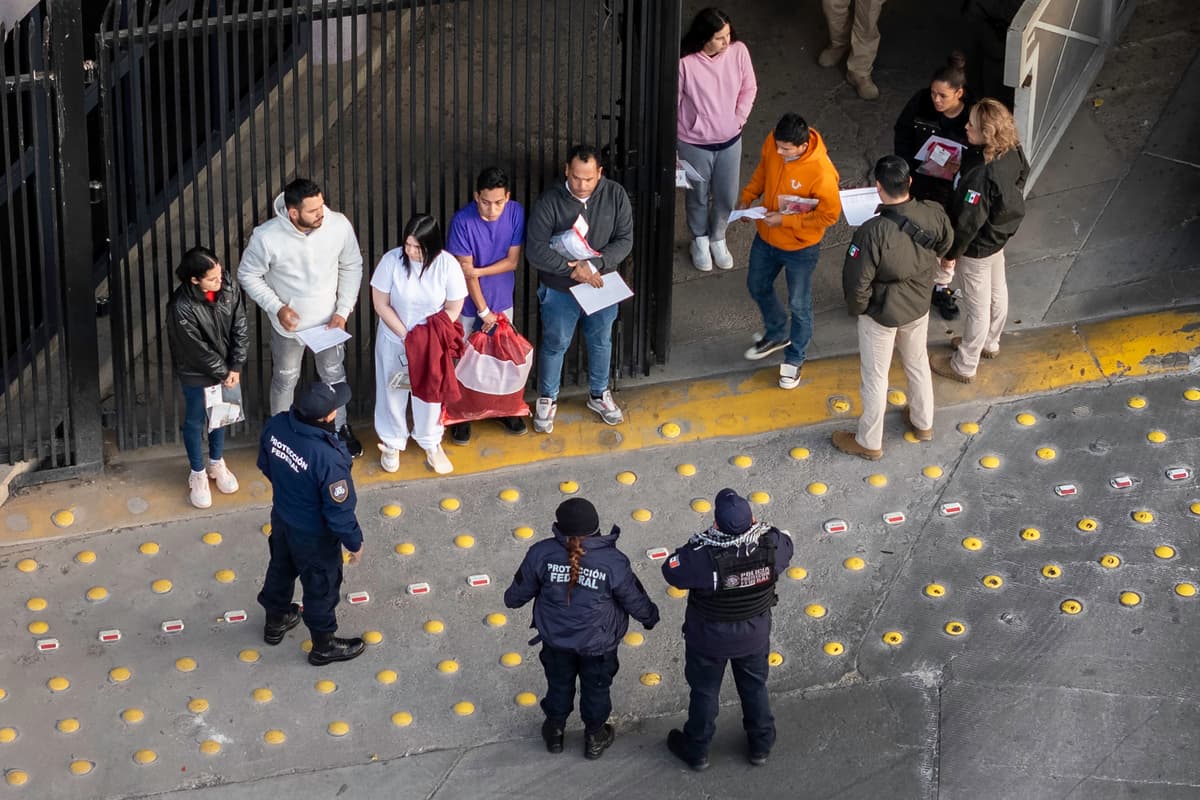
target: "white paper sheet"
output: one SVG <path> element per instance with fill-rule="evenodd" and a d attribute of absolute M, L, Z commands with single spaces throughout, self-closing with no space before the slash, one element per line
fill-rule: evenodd
<path fill-rule="evenodd" d="M 854 227 L 859 226 L 872 217 L 876 215 L 876 208 L 881 202 L 877 189 L 873 187 L 843 190 L 839 192 L 844 213 L 848 224 Z"/>
<path fill-rule="evenodd" d="M 702 177 L 696 169 L 686 160 L 677 158 L 676 165 L 676 188 L 692 188 L 693 186 L 704 182 Z"/>
<path fill-rule="evenodd" d="M 765 206 L 753 206 L 746 209 L 736 209 L 731 211 L 728 222 L 731 223 L 740 219 L 749 219 L 756 220 L 764 218 L 768 212 Z"/>
<path fill-rule="evenodd" d="M 950 154 L 948 158 L 960 155 L 962 150 L 962 144 L 949 139 L 935 135 L 931 135 L 924 143 L 915 155 L 916 160 L 923 161 L 929 159 L 935 146 L 941 146 L 944 150 L 948 150 Z"/>
<path fill-rule="evenodd" d="M 296 336 L 315 353 L 321 352 L 351 339 L 351 334 L 339 328 L 330 328 L 323 325 L 295 332 Z"/>
<path fill-rule="evenodd" d="M 570 290 L 586 315 L 590 315 L 613 305 L 634 296 L 634 293 L 617 271 L 603 274 L 604 283 L 602 287 L 597 288 L 585 283 L 580 283 L 572 286 Z"/>

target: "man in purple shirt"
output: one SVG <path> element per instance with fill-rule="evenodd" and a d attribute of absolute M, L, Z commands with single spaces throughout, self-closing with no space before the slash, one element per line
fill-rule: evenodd
<path fill-rule="evenodd" d="M 450 222 L 446 250 L 458 259 L 467 282 L 468 294 L 460 316 L 464 331 L 468 336 L 478 328 L 488 332 L 495 326 L 498 313 L 512 320 L 515 277 L 525 233 L 525 213 L 519 202 L 512 201 L 508 176 L 498 167 L 487 167 L 478 175 L 473 201 L 458 211 Z M 452 442 L 465 446 L 470 441 L 470 422 L 451 425 Z M 523 417 L 505 417 L 500 420 L 510 434 L 523 435 L 528 431 Z"/>

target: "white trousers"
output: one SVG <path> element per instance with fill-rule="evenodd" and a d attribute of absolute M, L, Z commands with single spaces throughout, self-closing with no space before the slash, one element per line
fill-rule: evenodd
<path fill-rule="evenodd" d="M 882 450 L 884 418 L 886 408 L 890 366 L 894 349 L 898 351 L 907 380 L 909 417 L 913 426 L 920 429 L 929 429 L 933 427 L 934 408 L 932 380 L 927 351 L 927 333 L 929 316 L 927 312 L 918 319 L 899 327 L 889 327 L 881 325 L 865 314 L 857 316 L 857 326 L 860 356 L 860 392 L 862 407 L 856 439 L 860 446 L 873 450 Z"/>
<path fill-rule="evenodd" d="M 1000 250 L 995 254 L 982 258 L 958 257 L 956 270 L 961 288 L 965 316 L 962 340 L 952 359 L 952 367 L 963 376 L 975 376 L 982 350 L 997 351 L 1008 313 L 1008 293 L 1006 279 L 1004 251 Z"/>
<path fill-rule="evenodd" d="M 374 426 L 382 444 L 392 449 L 404 451 L 410 434 L 420 447 L 427 450 L 441 444 L 445 426 L 440 425 L 441 403 L 428 403 L 412 395 L 410 389 L 389 389 L 389 381 L 400 369 L 407 370 L 407 359 L 403 345 L 395 343 L 380 332 L 377 336 L 375 352 L 376 396 Z M 411 395 L 413 425 L 411 431 L 406 417 Z"/>

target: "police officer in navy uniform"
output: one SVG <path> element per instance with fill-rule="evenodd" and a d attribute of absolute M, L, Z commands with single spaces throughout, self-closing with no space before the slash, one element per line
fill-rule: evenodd
<path fill-rule="evenodd" d="M 690 688 L 688 719 L 683 730 L 670 730 L 667 742 L 670 751 L 697 772 L 709 767 L 708 750 L 715 731 L 720 689 L 727 661 L 731 666 L 741 703 L 750 764 L 765 765 L 777 735 L 766 689 L 772 608 L 778 601 L 774 586 L 780 573 L 786 568 L 794 551 L 790 534 L 754 519 L 748 501 L 727 487 L 715 496 L 715 525 L 694 535 L 665 562 L 661 570 L 669 585 L 689 591 L 683 631 L 685 642 L 685 676 Z"/>
<path fill-rule="evenodd" d="M 558 506 L 552 536 L 531 546 L 503 597 L 507 607 L 516 609 L 534 599 L 532 626 L 539 632 L 532 643 L 542 640 L 541 660 L 547 680 L 547 691 L 541 705 L 546 717 L 541 733 L 549 753 L 562 753 L 566 719 L 573 710 L 576 680 L 580 688 L 580 713 L 585 725 L 585 758 L 597 760 L 612 743 L 616 733 L 607 721 L 611 712 L 610 686 L 619 668 L 617 646 L 627 631 L 630 614 L 649 631 L 659 622 L 659 611 L 632 570 L 628 558 L 615 546 L 621 530 L 614 525 L 608 535 L 601 535 L 599 516 L 593 504 L 582 498 L 570 498 Z"/>
<path fill-rule="evenodd" d="M 263 639 L 272 646 L 281 642 L 285 634 L 303 619 L 311 634 L 313 645 L 307 659 L 316 666 L 353 659 L 362 653 L 366 646 L 361 638 L 338 638 L 335 611 L 342 582 L 343 547 L 350 553 L 349 564 L 360 563 L 364 538 L 355 514 L 356 496 L 351 476 L 351 456 L 345 443 L 338 437 L 334 424 L 336 411 L 350 400 L 349 384 L 315 382 L 304 389 L 288 411 L 270 417 L 261 435 L 258 466 L 273 487 L 273 504 L 271 513 L 270 562 L 258 600 L 267 612 Z M 291 601 L 297 576 L 303 590 L 303 612 Z"/>

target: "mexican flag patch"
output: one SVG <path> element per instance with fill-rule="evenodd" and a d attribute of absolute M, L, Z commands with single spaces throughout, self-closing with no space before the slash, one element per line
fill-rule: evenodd
<path fill-rule="evenodd" d="M 861 251 L 859 247 L 854 244 L 849 245 L 848 253 L 849 257 L 853 258 L 857 258 Z"/>
<path fill-rule="evenodd" d="M 972 190 L 967 190 L 965 197 L 965 203 L 972 205 L 979 205 L 981 199 L 981 195 L 979 192 Z"/>

